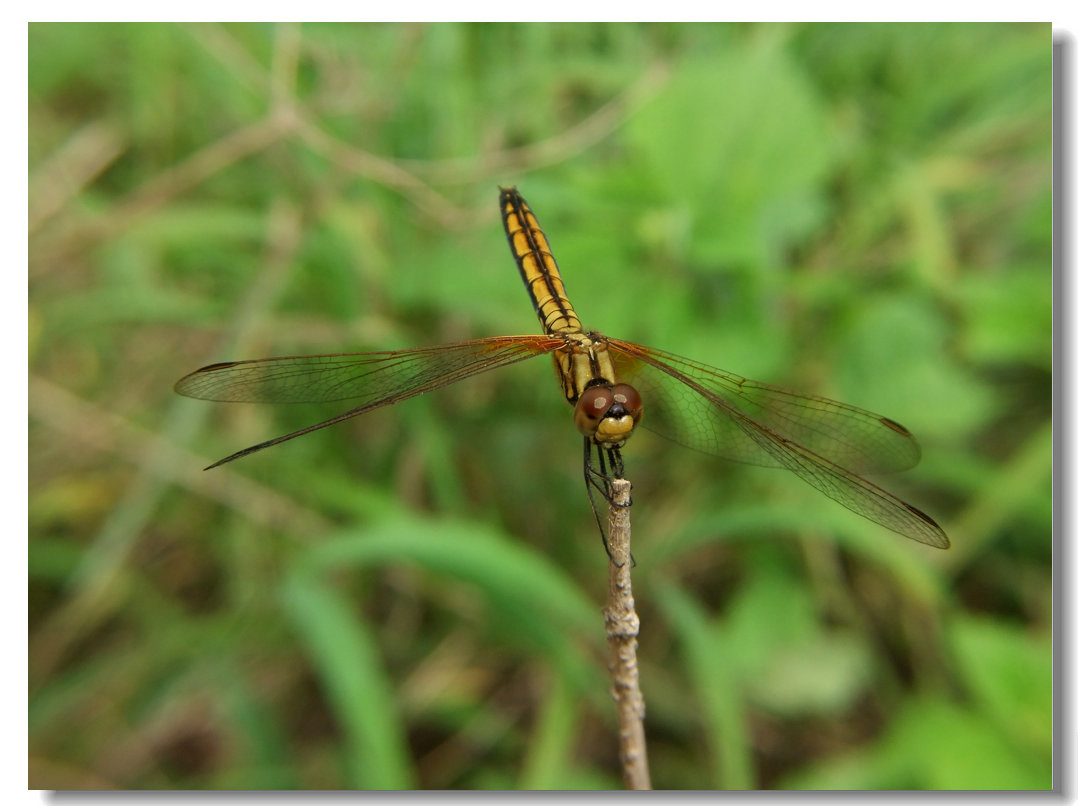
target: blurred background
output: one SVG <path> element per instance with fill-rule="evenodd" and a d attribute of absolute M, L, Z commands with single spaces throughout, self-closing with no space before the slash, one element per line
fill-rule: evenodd
<path fill-rule="evenodd" d="M 204 363 L 272 355 L 394 349 L 538 330 L 498 221 L 497 185 L 518 184 L 544 226 L 584 325 L 761 380 L 867 407 L 905 424 L 923 444 L 921 465 L 881 483 L 941 522 L 954 546 L 946 552 L 920 546 L 849 513 L 784 471 L 729 464 L 641 433 L 624 451 L 634 490 L 634 576 L 652 780 L 657 788 L 1041 789 L 1051 787 L 1051 30 L 1050 25 L 294 25 L 34 24 L 29 26 L 29 735 L 31 788 L 620 788 L 602 617 L 608 563 L 582 488 L 579 438 L 546 358 L 515 365 L 284 444 L 208 472 L 201 468 L 231 452 L 343 412 L 349 406 L 214 404 L 176 397 L 173 382 Z"/>

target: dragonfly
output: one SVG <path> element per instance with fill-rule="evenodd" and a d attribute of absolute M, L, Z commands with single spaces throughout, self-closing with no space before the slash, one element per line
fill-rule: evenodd
<path fill-rule="evenodd" d="M 733 461 L 785 469 L 846 508 L 890 530 L 929 546 L 945 549 L 951 544 L 945 532 L 930 516 L 866 479 L 863 475 L 907 470 L 920 460 L 920 448 L 912 433 L 892 419 L 831 399 L 796 393 L 660 350 L 585 330 L 568 298 L 552 249 L 534 213 L 515 187 L 499 188 L 501 218 L 510 248 L 543 329 L 542 335 L 496 336 L 443 345 L 391 351 L 277 357 L 210 364 L 187 375 L 174 385 L 179 394 L 208 401 L 270 403 L 352 401 L 353 407 L 337 416 L 237 451 L 207 467 L 211 469 L 300 436 L 501 367 L 543 355 L 551 355 L 565 398 L 573 408 L 575 426 L 583 436 L 585 486 L 594 511 L 593 487 L 608 500 L 611 480 L 625 477 L 621 449 L 639 426 L 678 444 Z"/>

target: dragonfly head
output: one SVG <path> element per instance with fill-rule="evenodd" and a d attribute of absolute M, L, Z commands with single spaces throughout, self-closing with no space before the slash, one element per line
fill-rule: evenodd
<path fill-rule="evenodd" d="M 643 416 L 643 402 L 637 390 L 628 384 L 610 384 L 604 381 L 598 381 L 586 388 L 575 405 L 574 420 L 579 431 L 598 445 L 621 448 Z"/>

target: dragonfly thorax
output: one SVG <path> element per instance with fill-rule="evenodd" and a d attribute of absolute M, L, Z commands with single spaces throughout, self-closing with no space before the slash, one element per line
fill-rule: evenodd
<path fill-rule="evenodd" d="M 574 407 L 574 421 L 579 431 L 595 443 L 610 448 L 621 447 L 643 417 L 643 402 L 637 390 L 629 384 L 610 384 L 600 380 L 586 388 Z"/>

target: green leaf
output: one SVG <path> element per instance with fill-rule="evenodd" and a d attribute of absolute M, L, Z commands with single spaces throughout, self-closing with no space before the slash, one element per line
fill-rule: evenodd
<path fill-rule="evenodd" d="M 1050 760 L 1052 747 L 1052 649 L 1050 635 L 1032 635 L 1018 626 L 985 619 L 959 616 L 954 620 L 950 632 L 955 658 L 966 684 L 987 714 L 1006 730 L 1013 740 L 1041 752 L 1046 760 Z"/>
<path fill-rule="evenodd" d="M 570 788 L 568 782 L 572 779 L 574 766 L 573 744 L 580 724 L 580 711 L 577 707 L 578 701 L 572 689 L 561 676 L 557 676 L 552 682 L 549 693 L 542 704 L 536 729 L 531 738 L 531 743 L 517 787 L 526 790 L 556 790 Z"/>
<path fill-rule="evenodd" d="M 989 364 L 1026 360 L 1050 372 L 1052 355 L 1052 287 L 1050 266 L 1015 267 L 1005 272 L 981 272 L 963 276 L 958 290 L 968 308 L 969 314 L 964 335 L 965 348 L 973 359 Z"/>
<path fill-rule="evenodd" d="M 404 562 L 417 564 L 429 571 L 476 586 L 505 639 L 527 646 L 529 651 L 551 659 L 580 690 L 594 691 L 595 672 L 590 652 L 599 645 L 602 623 L 598 605 L 589 601 L 567 575 L 537 552 L 503 539 L 479 525 L 449 520 L 429 521 L 403 516 L 367 528 L 339 533 L 313 547 L 302 562 L 308 574 L 319 576 L 350 568 L 359 568 Z"/>
<path fill-rule="evenodd" d="M 874 745 L 862 751 L 843 755 L 817 763 L 803 772 L 791 775 L 782 781 L 782 788 L 851 790 L 858 789 L 1022 790 L 1051 788 L 1051 764 L 1018 748 L 983 715 L 935 698 L 911 700 Z"/>
<path fill-rule="evenodd" d="M 864 694 L 872 678 L 870 652 L 864 641 L 854 634 L 822 634 L 784 647 L 769 657 L 767 666 L 759 676 L 750 680 L 752 699 L 772 712 L 788 716 L 801 716 L 817 714 L 834 716 L 842 713 Z"/>
<path fill-rule="evenodd" d="M 984 715 L 941 700 L 929 699 L 914 702 L 900 715 L 878 748 L 881 764 L 901 771 L 903 778 L 895 781 L 899 787 L 957 790 L 1000 790 L 1051 789 L 1051 759 L 1043 760 L 1017 747 L 994 722 Z"/>
<path fill-rule="evenodd" d="M 630 122 L 626 135 L 640 161 L 648 168 L 659 197 L 679 211 L 678 219 L 689 215 L 694 257 L 707 262 L 746 260 L 758 264 L 768 256 L 767 242 L 783 240 L 804 231 L 818 220 L 816 202 L 812 199 L 835 156 L 825 115 L 813 92 L 786 56 L 777 37 L 766 35 L 746 44 L 730 46 L 711 59 L 696 58 L 682 65 L 664 92 Z"/>
<path fill-rule="evenodd" d="M 344 762 L 348 787 L 360 789 L 412 789 L 415 784 L 402 722 L 393 707 L 393 687 L 382 668 L 377 647 L 368 630 L 344 598 L 313 574 L 298 573 L 291 576 L 282 592 L 283 603 L 326 691 L 345 737 Z"/>
<path fill-rule="evenodd" d="M 752 686 L 775 659 L 775 653 L 785 648 L 812 640 L 817 634 L 813 604 L 803 578 L 794 576 L 777 567 L 761 565 L 739 590 L 728 608 L 723 630 L 730 647 L 728 651 L 731 662 L 735 663 L 739 678 Z"/>
<path fill-rule="evenodd" d="M 988 417 L 994 414 L 996 404 L 989 389 L 966 368 L 956 365 L 946 346 L 946 325 L 941 315 L 929 305 L 913 297 L 901 295 L 887 295 L 865 299 L 849 309 L 849 322 L 836 349 L 842 360 L 836 362 L 837 391 L 834 396 L 900 421 L 919 434 L 934 433 L 951 437 L 981 428 Z"/>
<path fill-rule="evenodd" d="M 697 716 L 703 724 L 711 756 L 713 781 L 716 788 L 737 790 L 754 788 L 757 776 L 752 759 L 746 722 L 746 706 L 743 690 L 738 680 L 737 663 L 732 655 L 738 647 L 730 631 L 708 622 L 707 615 L 689 595 L 673 585 L 665 584 L 656 590 L 658 601 L 682 645 L 692 689 L 701 707 Z"/>

